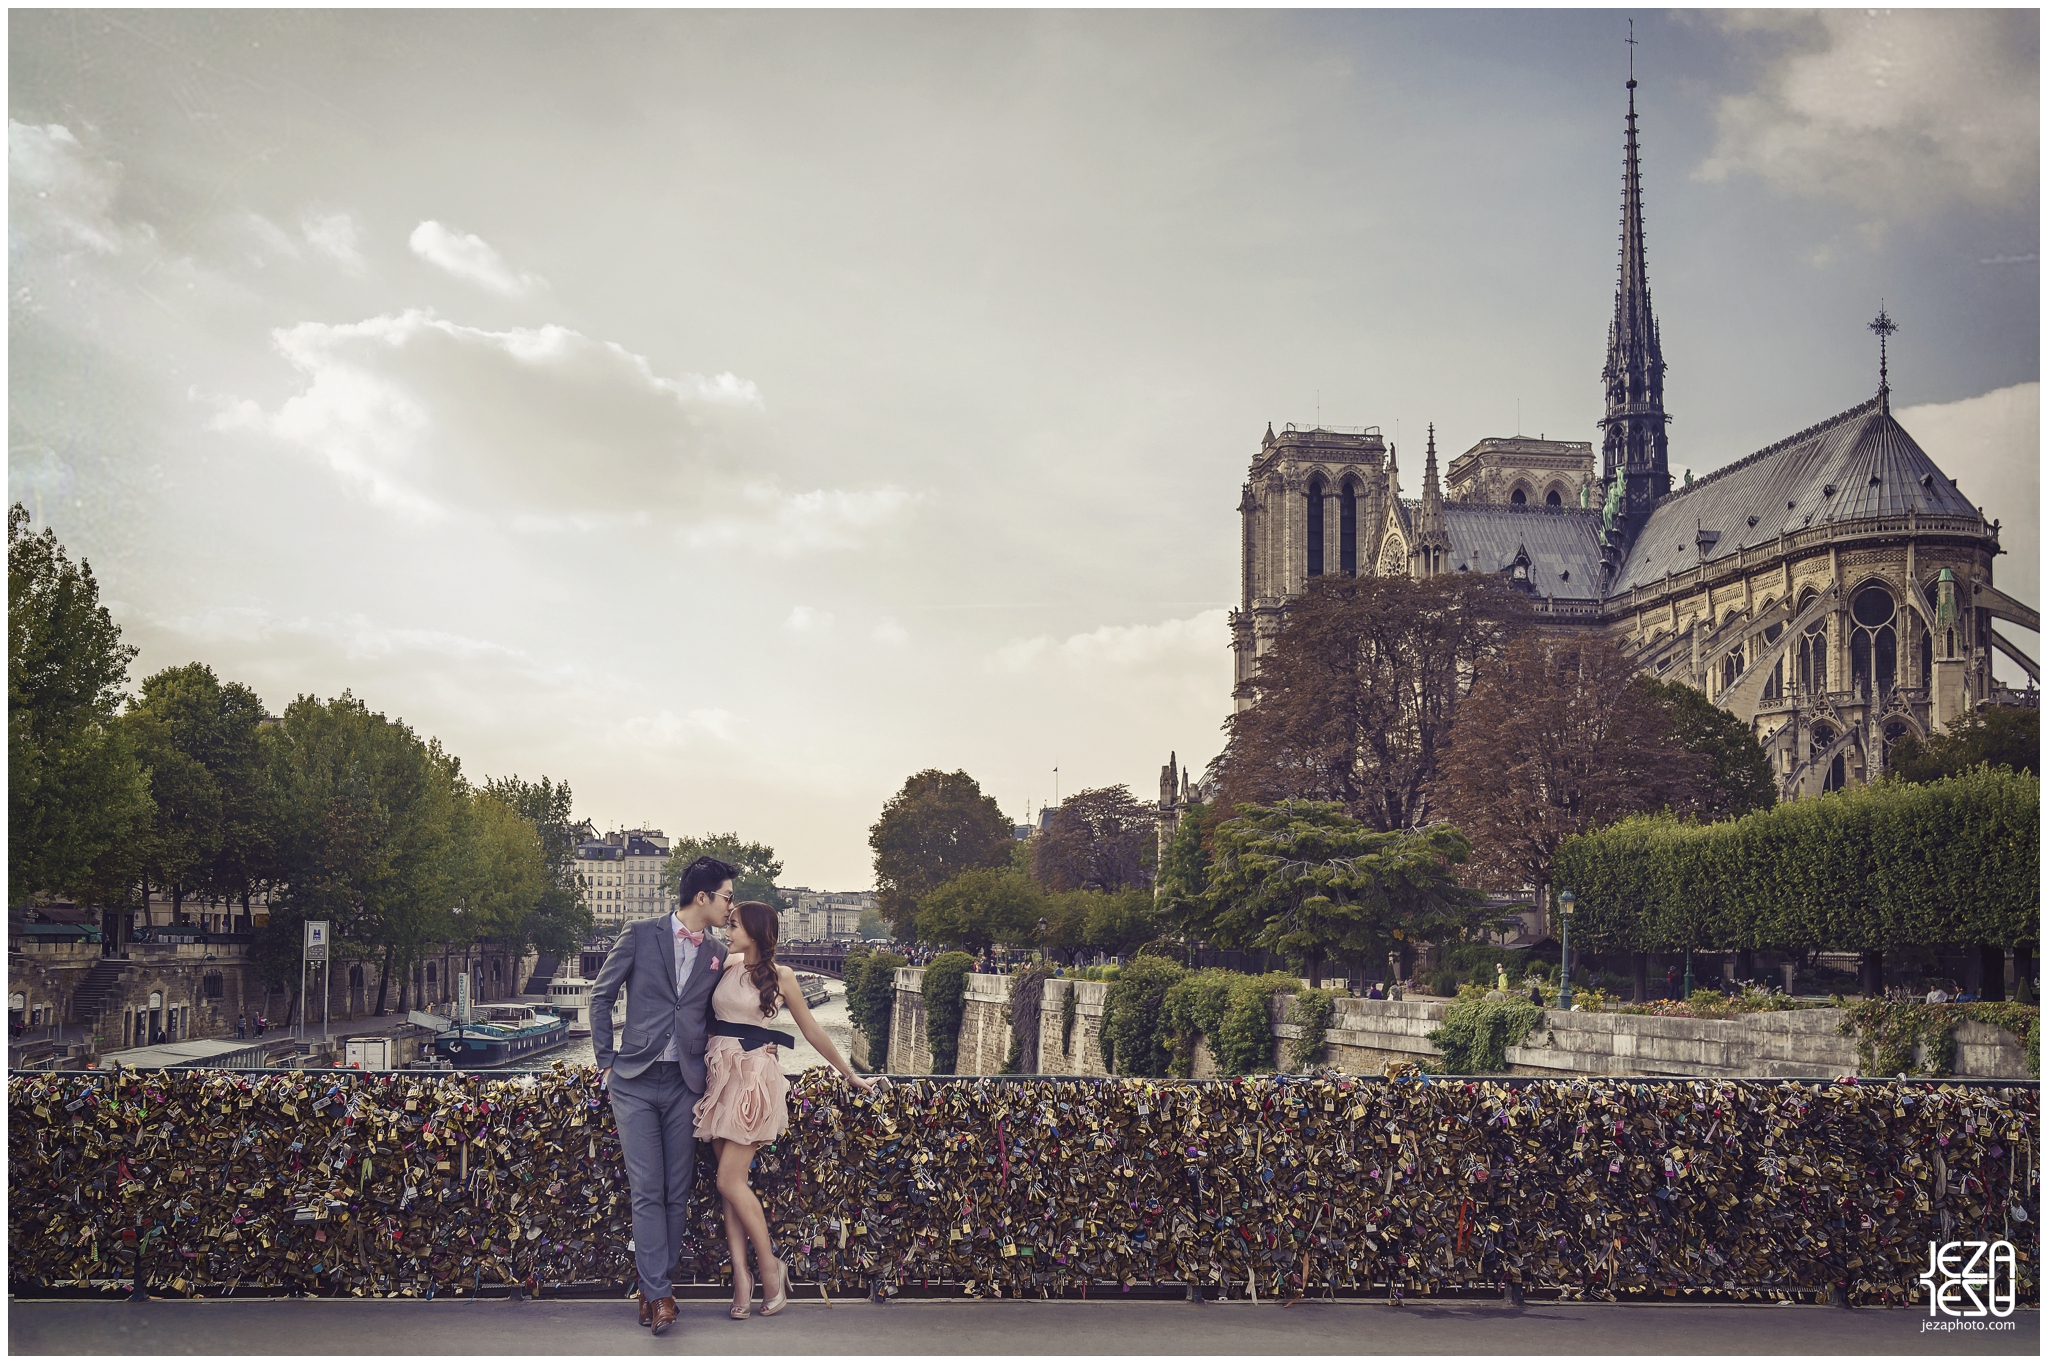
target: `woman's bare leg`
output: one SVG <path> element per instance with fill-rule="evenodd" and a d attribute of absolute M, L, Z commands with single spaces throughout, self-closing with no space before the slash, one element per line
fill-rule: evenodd
<path fill-rule="evenodd" d="M 738 1224 L 753 1244 L 764 1298 L 772 1299 L 783 1288 L 779 1270 L 771 1283 L 769 1266 L 775 1255 L 762 1205 L 748 1182 L 748 1173 L 758 1145 L 725 1140 L 718 1147 L 718 1186 L 727 1211 L 728 1228 Z"/>
<path fill-rule="evenodd" d="M 730 1201 L 722 1198 L 725 1227 L 733 1273 L 734 1309 L 744 1309 L 752 1298 L 753 1279 L 748 1268 L 746 1233 Z M 724 1138 L 713 1138 L 714 1152 L 722 1167 L 725 1147 L 730 1143 Z"/>

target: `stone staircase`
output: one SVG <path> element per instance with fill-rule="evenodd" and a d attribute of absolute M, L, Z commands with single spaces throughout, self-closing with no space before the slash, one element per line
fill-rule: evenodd
<path fill-rule="evenodd" d="M 554 957 L 545 955 L 537 956 L 535 968 L 526 982 L 522 994 L 527 995 L 546 995 L 559 968 L 559 961 Z"/>
<path fill-rule="evenodd" d="M 121 977 L 132 964 L 128 959 L 114 958 L 103 958 L 90 968 L 84 979 L 73 993 L 70 1004 L 70 1021 L 89 1024 L 97 1022 Z"/>

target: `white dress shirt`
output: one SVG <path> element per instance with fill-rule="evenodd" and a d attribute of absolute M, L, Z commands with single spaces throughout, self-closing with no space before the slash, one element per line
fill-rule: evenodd
<path fill-rule="evenodd" d="M 699 951 L 699 946 L 682 935 L 683 924 L 678 912 L 671 912 L 669 928 L 674 945 L 677 977 L 677 989 L 679 994 L 688 980 Z M 660 1060 L 679 1062 L 680 1058 L 678 1043 L 672 1030 L 668 1043 L 661 1056 Z"/>

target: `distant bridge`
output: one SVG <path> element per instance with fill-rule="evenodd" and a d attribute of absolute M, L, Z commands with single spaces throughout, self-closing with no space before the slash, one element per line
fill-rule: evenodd
<path fill-rule="evenodd" d="M 778 946 L 776 955 L 778 961 L 797 970 L 843 980 L 848 943 L 814 943 L 810 944 L 794 944 L 786 948 Z"/>

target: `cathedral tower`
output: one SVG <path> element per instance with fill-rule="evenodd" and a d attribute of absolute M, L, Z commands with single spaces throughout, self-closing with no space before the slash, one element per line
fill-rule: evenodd
<path fill-rule="evenodd" d="M 1606 401 L 1603 444 L 1608 516 L 1607 537 L 1614 548 L 1624 552 L 1657 500 L 1670 491 L 1663 385 L 1665 366 L 1647 280 L 1637 122 L 1634 93 L 1637 83 L 1631 74 L 1628 88 L 1619 279 L 1603 377 Z"/>

